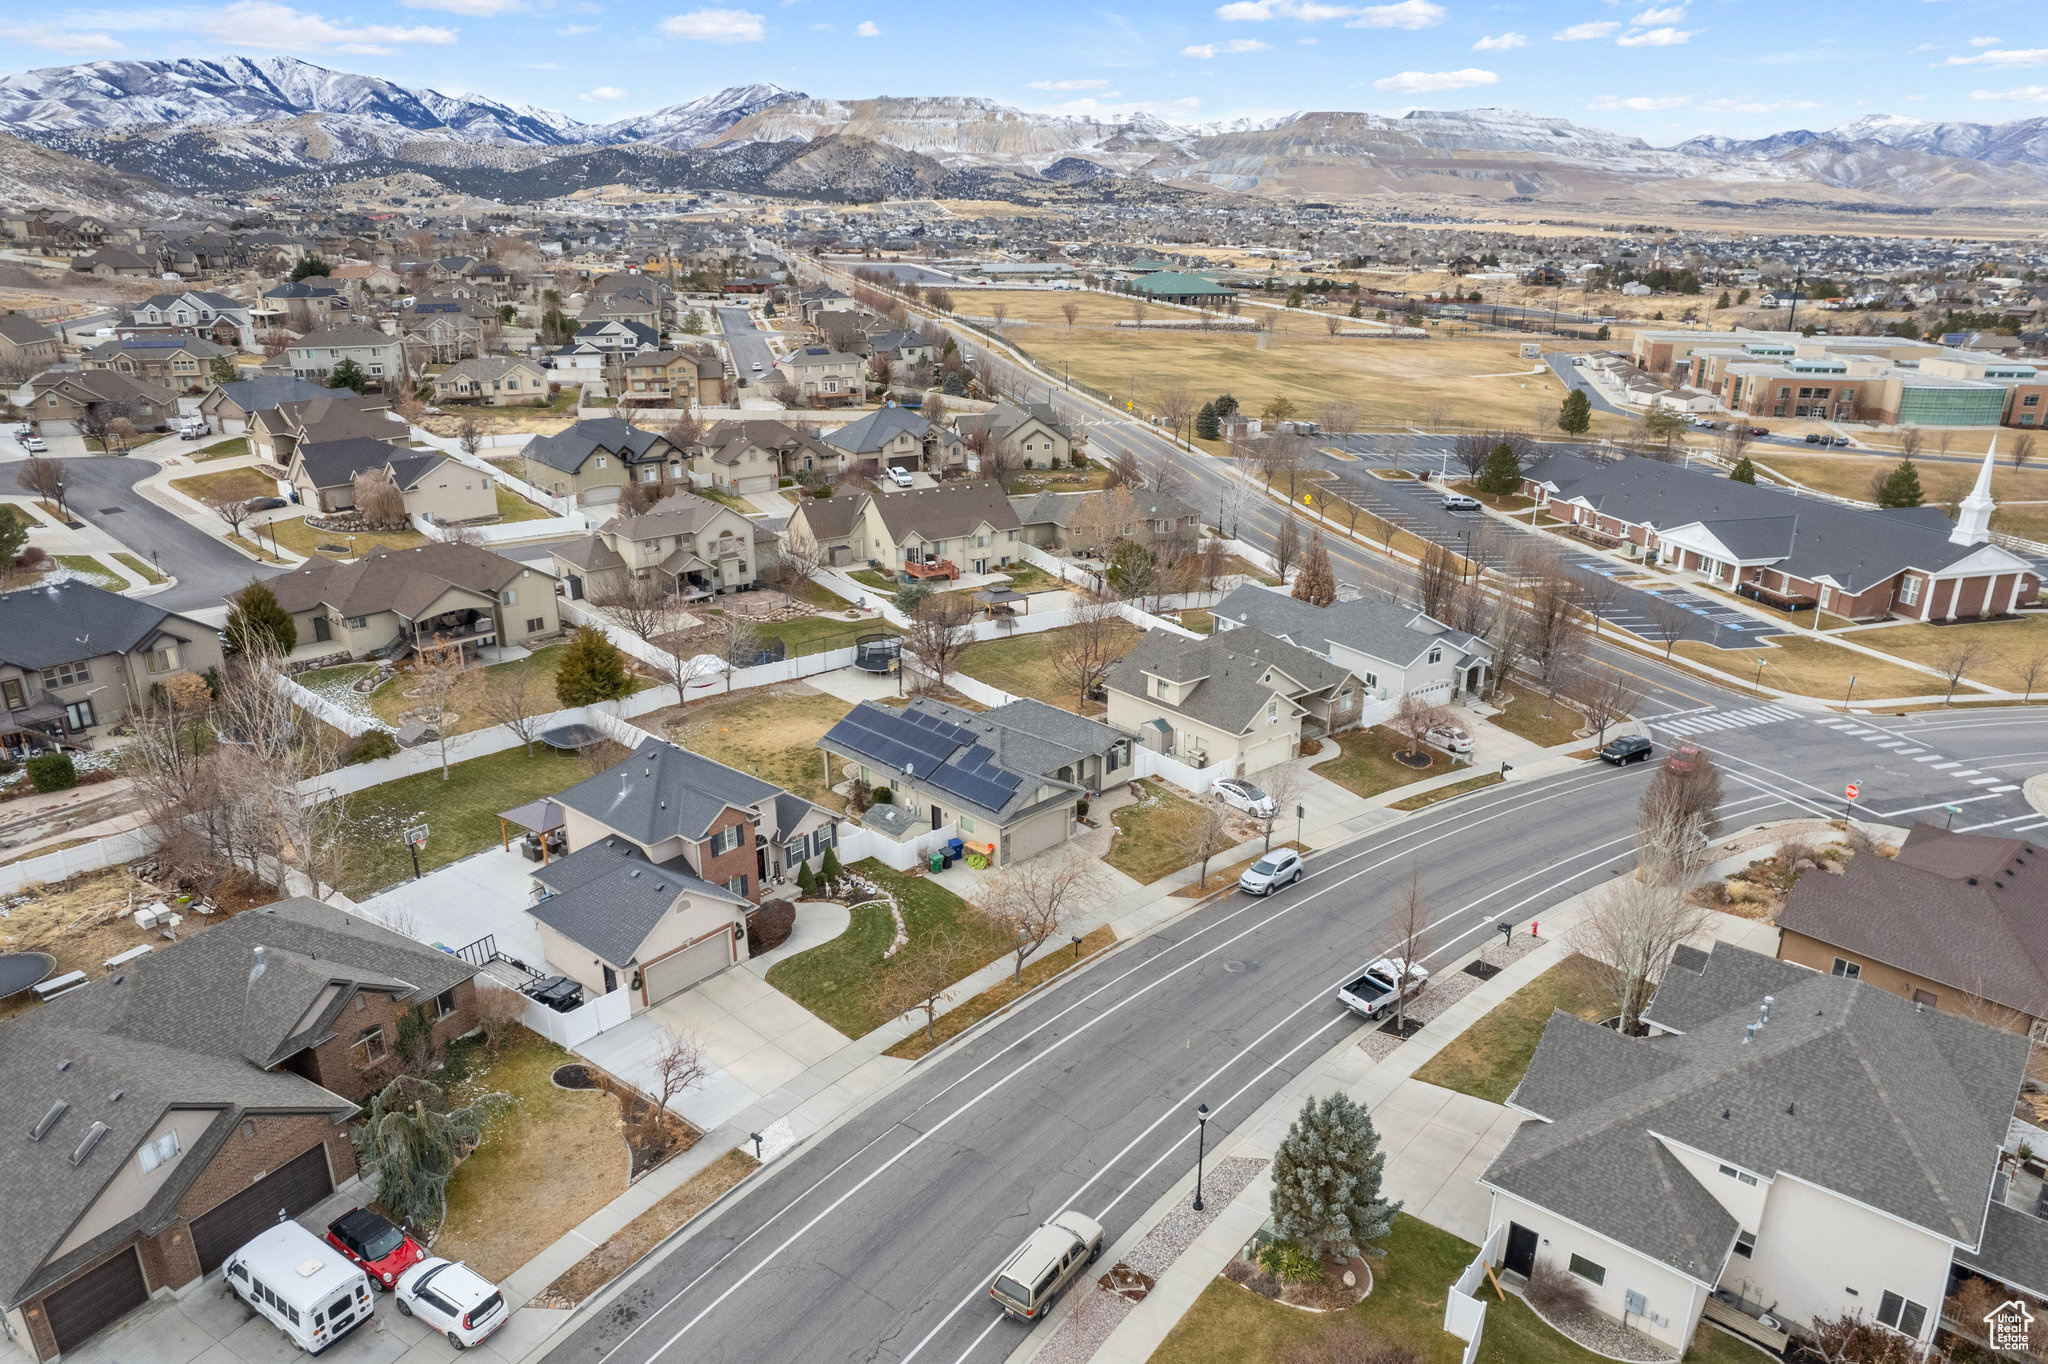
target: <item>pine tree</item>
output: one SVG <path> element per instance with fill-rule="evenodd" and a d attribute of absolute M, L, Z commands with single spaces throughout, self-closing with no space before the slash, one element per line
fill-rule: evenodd
<path fill-rule="evenodd" d="M 1591 405 L 1587 394 L 1582 390 L 1575 388 L 1565 396 L 1562 402 L 1558 419 L 1559 429 L 1570 435 L 1584 435 L 1591 427 Z"/>
<path fill-rule="evenodd" d="M 1493 449 L 1477 481 L 1480 491 L 1496 497 L 1514 494 L 1519 490 L 1522 476 L 1519 460 L 1511 443 L 1503 441 Z"/>
<path fill-rule="evenodd" d="M 1744 454 L 1732 468 L 1728 476 L 1731 480 L 1753 485 L 1757 483 L 1757 474 L 1750 457 Z"/>
<path fill-rule="evenodd" d="M 1731 307 L 1731 295 L 1725 288 L 1720 294 L 1715 305 L 1716 309 L 1725 309 Z"/>
<path fill-rule="evenodd" d="M 209 376 L 214 382 L 223 384 L 235 382 L 239 377 L 234 359 L 229 356 L 215 356 L 209 360 Z"/>
<path fill-rule="evenodd" d="M 288 655 L 295 649 L 298 641 L 296 626 L 291 614 L 282 608 L 270 587 L 263 582 L 253 581 L 235 596 L 224 628 L 230 652 L 241 653 L 267 649 L 281 656 Z"/>
<path fill-rule="evenodd" d="M 817 890 L 817 879 L 807 862 L 800 862 L 797 877 L 797 884 L 801 895 L 805 898 L 814 898 Z"/>
<path fill-rule="evenodd" d="M 15 513 L 0 517 L 0 569 L 10 566 L 25 547 L 28 539 L 28 527 L 24 521 L 17 519 Z"/>
<path fill-rule="evenodd" d="M 578 628 L 565 647 L 556 672 L 556 690 L 558 698 L 564 707 L 583 706 L 622 698 L 632 692 L 632 682 L 626 668 L 623 654 L 603 633 L 590 625 Z"/>
<path fill-rule="evenodd" d="M 1923 504 L 1923 494 L 1916 468 L 1909 458 L 1902 461 L 1885 479 L 1877 494 L 1877 506 L 1884 508 L 1911 508 Z"/>
<path fill-rule="evenodd" d="M 353 358 L 346 358 L 331 372 L 327 386 L 332 389 L 350 389 L 361 394 L 366 389 L 368 378 Z"/>
<path fill-rule="evenodd" d="M 1347 315 L 1351 318 L 1356 319 L 1360 319 L 1363 315 L 1361 302 L 1354 300 Z"/>
<path fill-rule="evenodd" d="M 1273 1162 L 1270 1209 L 1277 1234 L 1315 1249 L 1328 1248 L 1346 1254 L 1376 1253 L 1402 1204 L 1381 1197 L 1384 1160 L 1376 1131 L 1365 1108 L 1340 1090 L 1321 1099 L 1309 1098 L 1283 1140 Z"/>
<path fill-rule="evenodd" d="M 1219 418 L 1230 416 L 1239 410 L 1238 400 L 1226 392 L 1214 400 L 1215 409 Z"/>
<path fill-rule="evenodd" d="M 1319 531 L 1314 538 L 1297 575 L 1292 590 L 1293 598 L 1319 607 L 1331 605 L 1336 596 L 1334 578 L 1331 563 Z"/>
<path fill-rule="evenodd" d="M 1195 431 L 1198 438 L 1212 440 L 1220 438 L 1220 421 L 1214 402 L 1212 401 L 1204 404 L 1196 416 Z"/>
<path fill-rule="evenodd" d="M 827 846 L 820 868 L 820 877 L 827 887 L 836 886 L 845 873 L 836 853 L 836 846 Z"/>
<path fill-rule="evenodd" d="M 462 1107 L 450 1107 L 439 1086 L 403 1075 L 369 1098 L 366 1119 L 355 1132 L 359 1169 L 376 1175 L 380 1205 L 420 1225 L 438 1225 L 446 1215 L 445 1188 L 460 1160 L 483 1141 L 484 1130 L 490 1119 L 514 1105 L 510 1096 L 500 1092 L 484 1093 Z"/>

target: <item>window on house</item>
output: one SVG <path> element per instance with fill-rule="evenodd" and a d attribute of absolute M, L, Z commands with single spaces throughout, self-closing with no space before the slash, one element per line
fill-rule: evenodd
<path fill-rule="evenodd" d="M 1604 1284 L 1606 1270 L 1604 1266 L 1595 1263 L 1575 1253 L 1569 1256 L 1568 1266 L 1571 1272 L 1597 1285 Z"/>
<path fill-rule="evenodd" d="M 92 701 L 88 698 L 66 704 L 64 708 L 66 726 L 69 731 L 75 733 L 90 729 L 96 722 Z"/>
<path fill-rule="evenodd" d="M 1922 580 L 1908 575 L 1901 583 L 1900 594 L 1901 603 L 1908 606 L 1916 605 L 1920 596 Z"/>
<path fill-rule="evenodd" d="M 383 1027 L 373 1026 L 363 1030 L 351 1049 L 352 1060 L 357 1069 L 365 1069 L 383 1060 L 387 1053 Z"/>
<path fill-rule="evenodd" d="M 0 681 L 0 701 L 4 701 L 5 706 L 11 710 L 22 709 L 26 704 L 26 694 L 23 681 L 17 678 Z"/>
<path fill-rule="evenodd" d="M 726 883 L 726 888 L 737 895 L 743 896 L 747 895 L 747 886 L 748 878 L 744 874 L 733 877 Z"/>
<path fill-rule="evenodd" d="M 42 670 L 43 685 L 47 689 L 73 685 L 91 681 L 90 663 L 84 659 L 62 664 Z"/>
<path fill-rule="evenodd" d="M 440 993 L 435 999 L 435 1015 L 437 1019 L 448 1017 L 456 1010 L 455 991 L 451 988 Z"/>
<path fill-rule="evenodd" d="M 1834 958 L 1831 974 L 1837 977 L 1852 979 L 1860 978 L 1860 963 L 1838 958 Z"/>
<path fill-rule="evenodd" d="M 517 592 L 516 588 L 507 588 L 501 594 L 501 603 L 508 605 L 516 604 L 517 598 Z"/>
<path fill-rule="evenodd" d="M 171 1130 L 150 1141 L 144 1142 L 138 1151 L 138 1163 L 142 1172 L 148 1173 L 167 1163 L 178 1155 L 181 1149 L 179 1136 L 176 1130 Z"/>
<path fill-rule="evenodd" d="M 1428 655 L 1427 660 L 1429 664 L 1436 664 L 1441 662 L 1442 654 L 1441 648 L 1433 646 Z"/>
<path fill-rule="evenodd" d="M 1913 993 L 1913 999 L 1916 1005 L 1933 1008 L 1938 1006 L 1938 996 L 1933 992 L 1922 989 L 1915 989 Z"/>
<path fill-rule="evenodd" d="M 960 831 L 964 834 L 971 834 L 975 832 L 976 827 L 974 819 L 963 815 L 959 822 Z"/>
<path fill-rule="evenodd" d="M 1269 700 L 1266 717 L 1269 724 L 1277 723 L 1278 718 L 1277 707 L 1277 700 Z"/>
<path fill-rule="evenodd" d="M 1739 1234 L 1733 1250 L 1736 1255 L 1746 1258 L 1752 1258 L 1756 1239 L 1753 1233 L 1745 1231 Z"/>
<path fill-rule="evenodd" d="M 1891 1291 L 1883 1291 L 1877 1315 L 1878 1323 L 1897 1330 L 1911 1338 L 1918 1338 L 1925 1323 L 1927 1312 L 1926 1307 Z"/>

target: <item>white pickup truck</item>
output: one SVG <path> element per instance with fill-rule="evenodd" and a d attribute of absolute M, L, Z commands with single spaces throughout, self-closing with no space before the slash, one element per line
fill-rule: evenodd
<path fill-rule="evenodd" d="M 1418 965 L 1411 967 L 1401 958 L 1382 957 L 1372 962 L 1361 976 L 1339 988 L 1338 999 L 1348 1009 L 1367 1018 L 1382 1018 L 1392 1006 L 1397 996 L 1397 982 L 1400 994 L 1413 999 L 1427 984 L 1428 970 Z"/>

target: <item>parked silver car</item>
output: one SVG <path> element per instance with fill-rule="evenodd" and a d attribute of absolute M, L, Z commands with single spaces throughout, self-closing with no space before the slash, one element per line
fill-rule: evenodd
<path fill-rule="evenodd" d="M 1300 855 L 1292 849 L 1282 848 L 1268 851 L 1239 877 L 1239 888 L 1248 894 L 1263 896 L 1301 879 L 1305 872 L 1305 866 Z"/>

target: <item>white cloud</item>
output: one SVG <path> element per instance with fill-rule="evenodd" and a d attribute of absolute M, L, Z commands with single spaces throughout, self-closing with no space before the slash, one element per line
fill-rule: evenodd
<path fill-rule="evenodd" d="M 508 12 L 525 10 L 528 6 L 521 0 L 400 0 L 408 8 L 438 10 L 471 17 L 492 17 Z"/>
<path fill-rule="evenodd" d="M 1719 98 L 1700 105 L 1701 111 L 1715 113 L 1766 113 L 1817 108 L 1815 101 L 1792 99 L 1762 101 Z"/>
<path fill-rule="evenodd" d="M 2001 69 L 2029 67 L 2048 65 L 2048 48 L 2030 49 L 1993 49 L 1984 51 L 1972 56 L 1950 56 L 1943 65 L 1949 66 L 1983 65 Z"/>
<path fill-rule="evenodd" d="M 690 40 L 720 43 L 757 42 L 765 38 L 764 16 L 744 10 L 716 8 L 702 8 L 686 13 L 672 16 L 662 21 L 658 28 L 666 36 Z"/>
<path fill-rule="evenodd" d="M 1581 41 L 1605 38 L 1617 33 L 1623 26 L 1618 21 L 1593 21 L 1570 26 L 1553 34 L 1553 41 Z"/>
<path fill-rule="evenodd" d="M 601 86 L 577 96 L 581 101 L 593 103 L 615 102 L 626 98 L 629 93 L 625 90 L 608 86 Z"/>
<path fill-rule="evenodd" d="M 1939 50 L 1938 44 L 1924 42 L 1909 51 L 1909 55 L 1917 54 L 1925 52 Z"/>
<path fill-rule="evenodd" d="M 556 33 L 561 36 L 582 36 L 598 31 L 598 25 L 586 25 L 570 23 L 557 29 Z"/>
<path fill-rule="evenodd" d="M 1346 28 L 1392 28 L 1412 31 L 1434 26 L 1442 22 L 1448 13 L 1444 8 L 1427 0 L 1401 0 L 1400 3 L 1366 7 L 1358 11 L 1357 16 L 1346 23 Z"/>
<path fill-rule="evenodd" d="M 40 24 L 23 25 L 0 25 L 0 39 L 9 43 L 69 54 L 90 55 L 111 53 L 123 50 L 122 44 L 108 34 L 95 32 L 68 32 Z"/>
<path fill-rule="evenodd" d="M 1279 17 L 1289 17 L 1305 22 L 1318 22 L 1346 16 L 1355 12 L 1351 7 L 1322 3 L 1318 0 L 1234 0 L 1217 8 L 1216 17 L 1226 22 L 1263 22 Z"/>
<path fill-rule="evenodd" d="M 1596 97 L 1588 102 L 1587 108 L 1598 111 L 1610 111 L 1625 110 L 1643 112 L 1677 108 L 1690 103 L 1691 97 L 1686 95 L 1622 97 L 1610 96 Z"/>
<path fill-rule="evenodd" d="M 1982 36 L 1969 39 L 1969 45 L 1975 47 L 1988 47 L 1995 46 L 2003 40 L 1998 37 L 1994 36 Z"/>
<path fill-rule="evenodd" d="M 864 38 L 873 38 L 881 35 L 881 30 L 872 20 L 860 22 L 855 31 L 858 36 Z"/>
<path fill-rule="evenodd" d="M 1271 45 L 1255 39 L 1235 39 L 1224 43 L 1191 45 L 1182 49 L 1180 55 L 1205 60 L 1213 59 L 1220 54 L 1241 54 L 1269 50 Z"/>
<path fill-rule="evenodd" d="M 330 51 L 347 54 L 388 55 L 407 45 L 450 45 L 456 41 L 456 30 L 437 27 L 406 27 L 339 23 L 268 0 L 242 0 L 219 9 L 197 13 L 190 31 L 237 46 L 290 51 Z"/>
<path fill-rule="evenodd" d="M 1472 51 L 1503 51 L 1527 46 L 1528 37 L 1522 33 L 1510 31 L 1497 36 L 1487 36 L 1481 38 L 1472 44 Z"/>
<path fill-rule="evenodd" d="M 1106 79 L 1069 79 L 1065 80 L 1042 80 L 1029 82 L 1025 88 L 1036 90 L 1065 91 L 1099 90 L 1106 88 L 1113 83 Z"/>
<path fill-rule="evenodd" d="M 1385 91 L 1409 94 L 1461 89 L 1494 84 L 1500 79 L 1496 73 L 1476 68 L 1466 68 L 1461 70 L 1440 72 L 1424 72 L 1406 71 L 1374 82 L 1374 88 Z"/>
<path fill-rule="evenodd" d="M 1669 27 L 1661 27 L 1645 31 L 1626 33 L 1616 39 L 1617 45 L 1623 47 L 1655 47 L 1683 45 L 1700 30 L 1681 30 Z"/>
<path fill-rule="evenodd" d="M 1972 91 L 1971 99 L 2048 103 L 2048 85 L 2031 85 L 2006 91 Z"/>
<path fill-rule="evenodd" d="M 1661 7 L 1654 7 L 1643 11 L 1630 21 L 1632 26 L 1654 26 L 1678 23 L 1684 19 L 1687 6 L 1683 4 Z"/>

